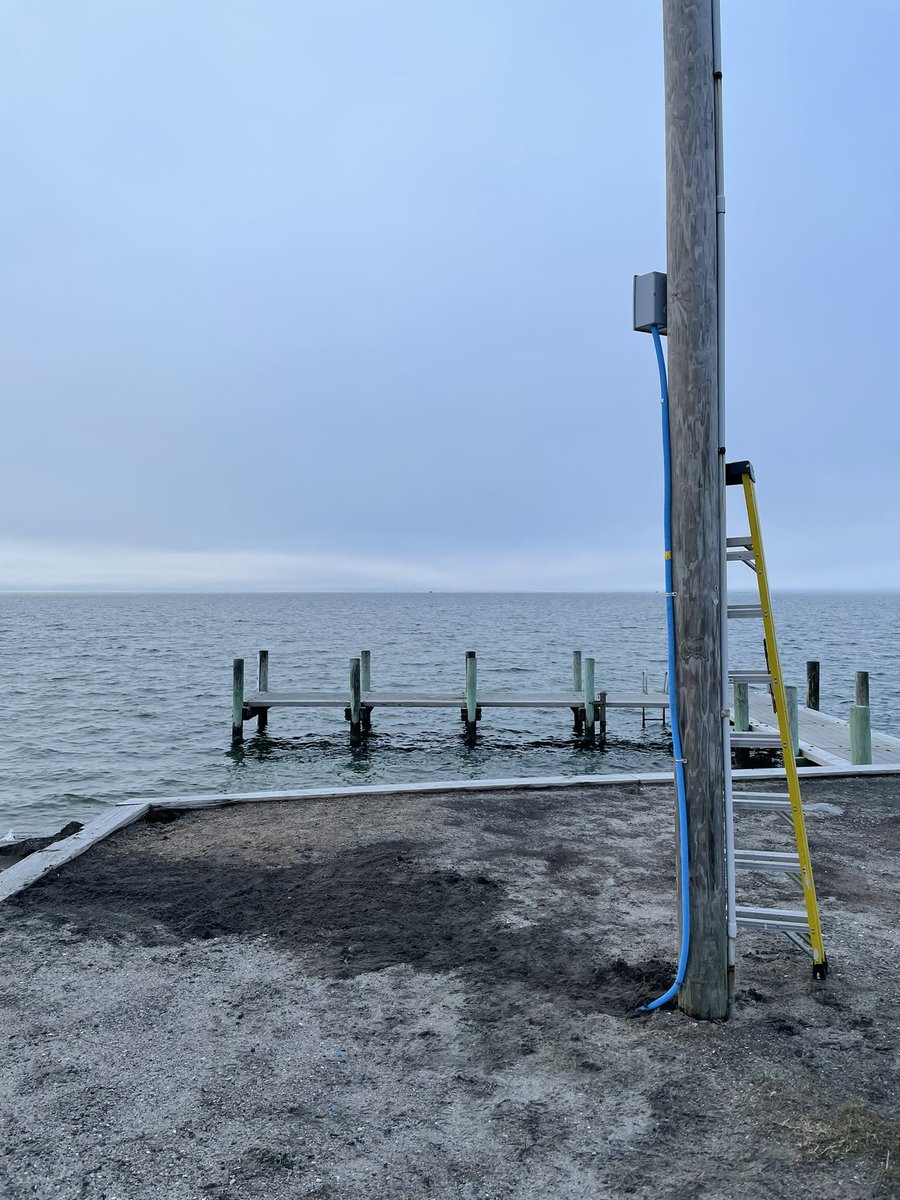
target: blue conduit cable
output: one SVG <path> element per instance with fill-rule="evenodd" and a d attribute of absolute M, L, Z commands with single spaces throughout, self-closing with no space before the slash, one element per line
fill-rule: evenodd
<path fill-rule="evenodd" d="M 676 655 L 675 636 L 671 514 L 671 450 L 669 420 L 669 401 L 666 366 L 658 327 L 654 325 L 651 330 L 656 352 L 660 379 L 664 470 L 664 508 L 665 574 L 668 650 L 668 695 L 675 767 L 680 854 L 681 943 L 675 979 L 671 987 L 655 1000 L 638 1008 L 637 1012 L 651 1012 L 665 1005 L 677 995 L 684 981 L 690 946 L 690 924 L 687 814 L 685 793 L 684 764 L 678 715 L 675 676 Z"/>

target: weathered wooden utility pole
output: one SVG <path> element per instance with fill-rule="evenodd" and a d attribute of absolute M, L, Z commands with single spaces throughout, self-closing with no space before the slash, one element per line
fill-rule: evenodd
<path fill-rule="evenodd" d="M 688 830 L 691 942 L 685 982 L 679 994 L 680 1009 L 699 1019 L 725 1019 L 728 1010 L 723 717 L 721 630 L 726 598 L 720 594 L 723 527 L 720 488 L 717 340 L 716 142 L 713 0 L 664 0 L 668 375 L 672 461 L 672 522 L 674 601 L 677 645 L 676 678 L 685 775 Z"/>

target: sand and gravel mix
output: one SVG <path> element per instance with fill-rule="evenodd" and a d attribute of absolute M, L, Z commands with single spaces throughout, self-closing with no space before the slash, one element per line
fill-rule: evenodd
<path fill-rule="evenodd" d="M 247 804 L 145 821 L 122 831 L 0 908 L 0 1001 L 4 1042 L 0 1090 L 0 1196 L 104 1200 L 340 1200 L 522 1200 L 841 1198 L 855 1200 L 900 1196 L 900 780 L 885 778 L 807 783 L 808 825 L 832 970 L 826 982 L 813 982 L 808 961 L 778 934 L 740 934 L 735 1017 L 705 1026 L 671 1011 L 635 1020 L 632 1007 L 670 982 L 675 958 L 673 816 L 671 790 L 633 786 Z M 740 845 L 776 848 L 785 843 L 776 817 L 741 817 Z M 781 880 L 756 876 L 746 900 L 797 902 Z"/>

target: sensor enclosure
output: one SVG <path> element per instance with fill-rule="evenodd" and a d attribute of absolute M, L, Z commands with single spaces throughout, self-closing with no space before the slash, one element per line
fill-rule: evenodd
<path fill-rule="evenodd" d="M 651 333 L 653 325 L 657 326 L 660 334 L 667 334 L 667 278 L 666 273 L 654 271 L 646 274 L 634 276 L 633 310 L 635 331 Z"/>

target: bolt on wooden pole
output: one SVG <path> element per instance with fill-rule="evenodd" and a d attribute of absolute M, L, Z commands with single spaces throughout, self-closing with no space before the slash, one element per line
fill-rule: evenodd
<path fill-rule="evenodd" d="M 672 461 L 672 535 L 678 709 L 684 758 L 689 864 L 691 943 L 685 979 L 678 998 L 680 1008 L 697 1019 L 724 1019 L 728 1014 L 723 724 L 722 633 L 725 597 L 720 595 L 721 554 L 723 542 L 718 394 L 716 108 L 714 70 L 714 0 L 663 0 L 665 79 L 668 375 Z"/>

